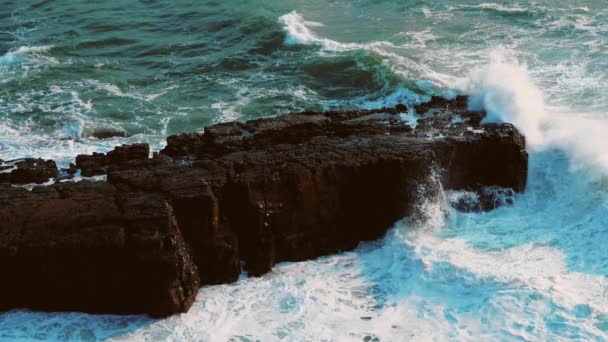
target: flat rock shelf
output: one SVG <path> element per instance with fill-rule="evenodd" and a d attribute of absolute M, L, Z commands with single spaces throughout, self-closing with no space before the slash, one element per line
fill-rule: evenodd
<path fill-rule="evenodd" d="M 39 310 L 129 314 L 142 313 L 161 317 L 189 310 L 202 285 L 235 282 L 243 270 L 254 277 L 268 273 L 277 262 L 305 260 L 354 248 L 362 241 L 378 239 L 399 219 L 416 214 L 416 203 L 441 189 L 464 190 L 482 195 L 484 204 L 477 210 L 491 210 L 499 201 L 493 201 L 491 187 L 516 193 L 525 191 L 528 163 L 524 137 L 510 124 L 482 124 L 485 112 L 467 110 L 467 97 L 460 96 L 451 100 L 436 97 L 411 109 L 403 106 L 370 110 L 292 113 L 244 122 L 229 122 L 206 127 L 203 134 L 193 133 L 168 137 L 165 149 L 151 155 L 147 144 L 123 145 L 106 154 L 80 155 L 70 168 L 59 170 L 53 161 L 33 159 L 0 162 L 0 269 L 3 275 L 0 285 L 0 310 L 25 307 Z"/>

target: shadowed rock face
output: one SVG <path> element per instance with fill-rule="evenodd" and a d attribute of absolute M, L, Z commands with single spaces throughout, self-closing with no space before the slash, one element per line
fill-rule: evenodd
<path fill-rule="evenodd" d="M 421 116 L 415 128 L 402 119 L 405 106 L 366 111 L 293 113 L 244 123 L 232 122 L 206 127 L 204 134 L 186 134 L 170 137 L 164 150 L 150 158 L 148 146 L 144 144 L 118 147 L 110 153 L 76 157 L 76 166 L 84 176 L 107 174 L 107 182 L 63 182 L 29 191 L 0 184 L 0 267 L 10 276 L 0 284 L 0 290 L 13 295 L 0 299 L 0 308 L 27 307 L 50 310 L 73 310 L 93 312 L 146 313 L 163 316 L 187 310 L 193 302 L 199 285 L 236 282 L 242 267 L 251 275 L 264 275 L 276 262 L 305 260 L 353 248 L 361 241 L 379 238 L 396 221 L 413 213 L 418 200 L 437 191 L 440 183 L 444 188 L 484 194 L 486 187 L 522 192 L 526 187 L 527 159 L 524 137 L 510 124 L 480 125 L 484 112 L 468 112 L 465 96 L 451 100 L 436 98 L 414 108 Z M 464 210 L 490 210 L 497 201 L 488 200 L 478 206 L 466 203 L 459 206 Z"/>
<path fill-rule="evenodd" d="M 96 312 L 114 312 L 119 313 L 146 312 L 157 315 L 167 315 L 188 309 L 198 289 L 198 276 L 176 221 L 174 211 L 170 204 L 161 195 L 138 192 L 119 192 L 112 184 L 83 182 L 78 184 L 59 184 L 48 187 L 39 187 L 30 192 L 7 187 L 0 188 L 0 221 L 2 225 L 0 244 L 0 268 L 5 276 L 0 284 L 0 291 L 4 294 L 0 300 L 0 308 L 5 309 L 25 306 L 37 309 L 85 310 Z"/>

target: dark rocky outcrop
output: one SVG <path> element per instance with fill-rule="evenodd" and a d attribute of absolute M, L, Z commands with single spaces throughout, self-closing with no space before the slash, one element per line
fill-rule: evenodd
<path fill-rule="evenodd" d="M 138 192 L 119 192 L 112 184 L 83 182 L 36 188 L 30 192 L 8 187 L 0 188 L 0 221 L 2 225 L 0 244 L 0 269 L 4 275 L 0 287 L 0 309 L 27 307 L 38 309 L 125 313 L 142 312 L 163 316 L 187 310 L 193 301 L 198 290 L 198 274 L 187 249 L 170 203 L 160 195 Z"/>
<path fill-rule="evenodd" d="M 80 169 L 83 176 L 89 177 L 93 176 L 107 174 L 109 166 L 118 166 L 134 160 L 148 159 L 150 152 L 149 146 L 146 144 L 134 144 L 132 145 L 125 145 L 117 147 L 112 151 L 108 152 L 107 155 L 103 153 L 94 153 L 91 155 L 78 155 L 76 158 L 76 162 L 75 167 Z"/>
<path fill-rule="evenodd" d="M 59 175 L 59 171 L 54 161 L 39 159 L 27 158 L 5 162 L 0 161 L 0 183 L 22 184 L 35 183 L 45 183 L 55 178 Z"/>
<path fill-rule="evenodd" d="M 354 248 L 359 242 L 379 238 L 397 220 L 414 212 L 418 200 L 438 190 L 440 183 L 444 188 L 483 194 L 487 187 L 522 192 L 526 187 L 527 159 L 524 137 L 510 124 L 480 124 L 484 113 L 467 111 L 467 98 L 459 97 L 453 100 L 435 98 L 414 108 L 420 115 L 416 126 L 402 119 L 402 113 L 408 110 L 404 105 L 374 110 L 291 113 L 278 117 L 206 126 L 204 134 L 185 134 L 169 137 L 167 147 L 149 159 L 149 147 L 144 144 L 122 146 L 109 153 L 78 156 L 69 174 L 77 167 L 83 176 L 107 175 L 107 182 L 62 182 L 28 191 L 5 185 L 0 191 L 0 267 L 7 276 L 0 286 L 0 292 L 12 294 L 0 300 L 0 308 L 27 307 L 52 310 L 79 310 L 93 312 L 144 313 L 163 315 L 186 311 L 194 299 L 198 285 L 236 282 L 242 267 L 250 274 L 257 276 L 268 272 L 276 262 L 303 260 Z M 482 208 L 461 206 L 463 210 L 491 209 L 489 204 Z"/>

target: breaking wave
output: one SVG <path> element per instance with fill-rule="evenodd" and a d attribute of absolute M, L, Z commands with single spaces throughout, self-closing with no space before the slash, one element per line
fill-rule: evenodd
<path fill-rule="evenodd" d="M 331 51 L 348 51 L 362 49 L 376 50 L 376 49 L 386 47 L 393 48 L 396 46 L 390 42 L 382 41 L 374 42 L 366 44 L 352 43 L 344 43 L 326 38 L 321 38 L 314 34 L 310 28 L 311 27 L 320 27 L 325 26 L 321 23 L 312 21 L 306 21 L 297 11 L 293 11 L 285 15 L 279 17 L 279 22 L 283 24 L 287 33 L 287 37 L 285 43 L 289 45 L 298 44 L 314 44 L 322 46 L 325 49 Z"/>

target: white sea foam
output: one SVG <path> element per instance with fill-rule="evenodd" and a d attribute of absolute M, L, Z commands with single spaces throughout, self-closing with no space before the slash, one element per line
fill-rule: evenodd
<path fill-rule="evenodd" d="M 59 64 L 58 60 L 52 57 L 43 54 L 55 47 L 51 45 L 45 45 L 43 46 L 22 46 L 8 52 L 4 55 L 0 57 L 0 65 L 15 64 L 19 64 L 24 63 L 24 60 L 31 64 Z"/>
<path fill-rule="evenodd" d="M 92 99 L 83 98 L 77 91 L 64 89 L 57 85 L 51 85 L 47 91 L 36 91 L 24 92 L 16 103 L 12 101 L 0 102 L 0 113 L 20 113 L 43 112 L 56 119 L 50 126 L 41 126 L 32 120 L 17 122 L 10 116 L 0 121 L 0 159 L 8 160 L 27 157 L 54 159 L 62 167 L 66 166 L 73 161 L 74 157 L 79 154 L 89 154 L 93 152 L 105 152 L 123 143 L 150 142 L 154 149 L 158 149 L 164 145 L 164 138 L 159 135 L 135 135 L 124 138 L 120 137 L 100 140 L 86 137 L 84 133 L 97 127 L 113 127 L 120 131 L 121 127 L 117 124 L 91 115 L 95 110 Z"/>
<path fill-rule="evenodd" d="M 566 267 L 565 255 L 557 249 L 540 244 L 530 243 L 500 251 L 482 251 L 470 246 L 465 240 L 458 238 L 443 239 L 429 234 L 416 234 L 416 236 L 405 240 L 415 251 L 417 255 L 423 263 L 430 266 L 442 262 L 448 262 L 455 267 L 465 269 L 475 274 L 480 278 L 490 277 L 500 282 L 532 288 L 552 298 L 558 303 L 571 309 L 580 304 L 589 305 L 597 313 L 608 314 L 608 298 L 603 294 L 608 286 L 608 280 L 603 276 L 572 272 Z"/>
<path fill-rule="evenodd" d="M 421 31 L 409 31 L 401 33 L 399 35 L 408 37 L 411 41 L 408 47 L 417 48 L 424 48 L 428 45 L 426 43 L 437 39 L 439 37 L 433 33 L 431 28 L 426 29 Z"/>
<path fill-rule="evenodd" d="M 125 91 L 121 90 L 118 86 L 113 84 L 100 82 L 96 80 L 88 80 L 87 82 L 95 86 L 99 89 L 106 91 L 107 93 L 115 96 L 128 98 L 150 102 L 172 90 L 178 87 L 177 85 L 172 85 L 168 87 L 157 93 L 145 94 L 135 91 Z"/>
<path fill-rule="evenodd" d="M 10 50 L 3 55 L 0 56 L 0 84 L 8 82 L 20 76 L 25 77 L 31 73 L 60 63 L 59 61 L 46 53 L 55 46 L 49 45 L 44 46 L 23 46 Z"/>
<path fill-rule="evenodd" d="M 486 10 L 493 10 L 498 12 L 513 13 L 524 13 L 529 10 L 525 8 L 520 6 L 507 6 L 497 3 L 482 3 L 477 5 L 461 5 L 456 7 L 459 8 L 477 9 Z"/>
<path fill-rule="evenodd" d="M 426 18 L 430 18 L 434 15 L 433 14 L 432 10 L 427 7 L 424 7 L 421 9 L 423 13 Z"/>
<path fill-rule="evenodd" d="M 606 312 L 606 304 L 605 289 L 608 284 L 605 277 L 567 271 L 563 253 L 556 249 L 540 245 L 529 244 L 495 252 L 479 251 L 460 239 L 440 239 L 427 235 L 405 242 L 411 245 L 431 273 L 433 268 L 446 262 L 466 272 L 472 272 L 483 284 L 483 279 L 500 282 L 507 289 L 513 290 L 499 291 L 490 299 L 488 305 L 499 312 L 493 318 L 496 322 L 486 323 L 484 328 L 491 331 L 502 326 L 513 335 L 522 337 L 527 340 L 562 340 L 561 334 L 547 323 L 547 316 L 554 315 L 550 305 L 540 298 L 547 298 L 553 303 L 566 309 L 560 316 L 565 325 L 581 329 L 583 336 L 587 334 L 602 339 L 608 338 L 608 334 L 594 326 Z M 518 329 L 517 326 L 533 326 L 534 330 Z M 524 294 L 528 291 L 539 295 Z M 534 298 L 522 301 L 522 297 Z M 455 319 L 462 318 L 455 314 Z M 522 310 L 527 314 L 521 315 Z"/>
<path fill-rule="evenodd" d="M 237 121 L 241 116 L 242 110 L 253 100 L 264 95 L 253 92 L 246 86 L 240 86 L 236 85 L 238 89 L 236 92 L 234 101 L 218 101 L 211 104 L 211 108 L 217 110 L 219 114 L 214 121 L 218 122 Z M 230 84 L 231 86 L 235 86 L 235 84 Z"/>
<path fill-rule="evenodd" d="M 214 117 L 213 122 L 217 123 L 238 120 L 246 113 L 252 113 L 251 108 L 257 105 L 271 101 L 277 105 L 273 108 L 269 108 L 265 115 L 278 115 L 283 114 L 288 111 L 296 111 L 307 109 L 301 106 L 301 102 L 313 102 L 322 103 L 322 99 L 319 98 L 319 94 L 312 89 L 302 84 L 268 88 L 264 87 L 252 87 L 248 81 L 244 82 L 238 78 L 228 78 L 219 81 L 222 85 L 232 90 L 233 96 L 228 99 L 217 100 L 210 105 L 211 108 L 217 111 L 217 116 Z M 264 73 L 256 73 L 249 77 L 259 80 L 264 80 L 269 84 L 273 84 L 274 80 L 271 75 Z M 252 111 L 258 116 L 259 112 Z M 200 109 L 209 109 L 207 107 Z M 282 99 L 277 102 L 277 99 Z"/>
<path fill-rule="evenodd" d="M 0 159 L 10 160 L 17 158 L 25 158 L 29 157 L 36 158 L 52 159 L 56 161 L 60 167 L 65 167 L 74 162 L 74 157 L 79 154 L 90 154 L 94 152 L 106 152 L 113 149 L 117 145 L 133 143 L 145 142 L 150 144 L 154 150 L 159 150 L 164 146 L 165 142 L 164 137 L 156 135 L 135 135 L 124 138 L 103 139 L 103 140 L 89 138 L 75 139 L 67 139 L 53 132 L 49 134 L 37 132 L 29 132 L 27 128 L 22 131 L 17 130 L 13 128 L 8 128 L 4 125 L 0 125 Z"/>
<path fill-rule="evenodd" d="M 394 340 L 406 337 L 420 340 L 433 339 L 443 339 L 447 336 L 463 339 L 478 335 L 473 321 L 465 328 L 466 317 L 461 317 L 461 327 L 454 326 L 445 316 L 448 310 L 443 306 L 430 304 L 427 299 L 414 296 L 404 300 L 397 300 L 389 305 L 378 307 L 371 290 L 375 285 L 366 272 L 366 266 L 377 267 L 393 267 L 396 274 L 404 275 L 399 253 L 394 255 L 384 249 L 385 253 L 369 254 L 369 259 L 362 259 L 357 253 L 347 253 L 308 262 L 282 264 L 276 267 L 272 273 L 260 278 L 242 279 L 238 285 L 224 285 L 203 288 L 199 297 L 190 313 L 170 318 L 129 334 L 115 338 L 115 340 L 166 340 L 170 341 L 191 340 L 223 341 L 228 340 L 277 340 L 284 339 L 296 341 Z M 408 283 L 408 279 L 403 278 L 404 285 Z"/>
<path fill-rule="evenodd" d="M 601 171 L 605 174 L 608 173 L 608 131 L 608 125 L 605 120 L 598 117 L 589 117 L 585 115 L 569 113 L 555 112 L 552 116 L 552 123 L 547 129 L 545 135 L 545 140 L 549 146 L 556 146 L 563 150 L 567 151 L 573 160 L 572 167 L 579 168 L 589 168 Z"/>
<path fill-rule="evenodd" d="M 10 64 L 13 62 L 21 61 L 20 57 L 30 55 L 34 55 L 51 50 L 54 47 L 51 45 L 44 46 L 22 46 L 15 49 L 9 51 L 2 56 L 0 56 L 0 64 Z"/>

